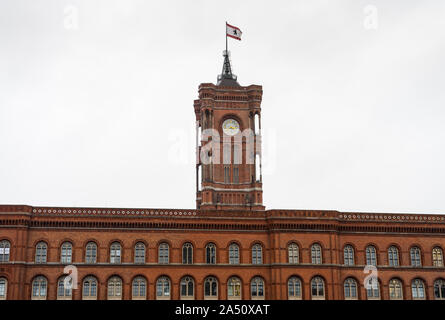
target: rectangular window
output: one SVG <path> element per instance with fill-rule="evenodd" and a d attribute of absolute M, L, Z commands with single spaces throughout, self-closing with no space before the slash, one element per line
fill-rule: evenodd
<path fill-rule="evenodd" d="M 224 183 L 230 183 L 230 166 L 224 166 Z"/>
<path fill-rule="evenodd" d="M 236 165 L 233 169 L 233 182 L 235 183 L 239 183 L 239 169 Z"/>

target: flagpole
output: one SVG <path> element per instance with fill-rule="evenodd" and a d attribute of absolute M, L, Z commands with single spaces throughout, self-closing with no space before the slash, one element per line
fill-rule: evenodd
<path fill-rule="evenodd" d="M 226 33 L 225 31 L 226 41 L 226 53 L 228 56 L 228 46 L 227 31 L 227 20 L 226 23 L 226 27 L 225 25 Z"/>

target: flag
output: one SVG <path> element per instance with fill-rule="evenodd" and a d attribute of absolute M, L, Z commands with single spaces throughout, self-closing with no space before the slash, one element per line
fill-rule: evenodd
<path fill-rule="evenodd" d="M 240 40 L 241 40 L 241 36 L 242 34 L 241 30 L 237 27 L 231 25 L 227 23 L 226 24 L 226 35 L 235 39 Z"/>

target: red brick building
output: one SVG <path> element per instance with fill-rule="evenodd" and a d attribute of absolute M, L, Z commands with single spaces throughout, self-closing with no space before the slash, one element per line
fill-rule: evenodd
<path fill-rule="evenodd" d="M 22 205 L 0 205 L 0 299 L 16 300 L 39 299 L 101 299 L 243 299 L 324 299 L 328 300 L 347 299 L 445 299 L 445 272 L 443 252 L 445 245 L 445 215 L 356 213 L 316 210 L 266 210 L 262 202 L 261 161 L 261 108 L 262 86 L 240 86 L 231 71 L 229 59 L 226 54 L 223 69 L 217 84 L 204 83 L 199 86 L 199 99 L 194 102 L 197 125 L 197 209 L 152 209 L 37 207 Z M 365 286 L 364 280 L 371 272 L 377 276 L 371 287 Z M 71 271 L 71 282 L 66 276 Z"/>

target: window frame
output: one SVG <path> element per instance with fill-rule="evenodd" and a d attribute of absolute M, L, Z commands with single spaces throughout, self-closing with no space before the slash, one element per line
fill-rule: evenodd
<path fill-rule="evenodd" d="M 415 300 L 426 300 L 426 290 L 425 283 L 422 279 L 418 278 L 416 278 L 411 281 L 411 291 L 412 299 Z M 421 292 L 423 295 L 423 297 L 419 297 L 419 289 L 423 290 Z"/>
<path fill-rule="evenodd" d="M 169 277 L 165 276 L 161 276 L 157 278 L 156 283 L 155 292 L 156 300 L 171 300 L 171 289 L 172 291 L 171 281 Z M 160 284 L 162 284 L 162 295 L 158 295 L 159 291 Z M 168 295 L 165 295 L 166 291 L 166 288 L 168 288 Z"/>
<path fill-rule="evenodd" d="M 44 241 L 40 241 L 36 244 L 35 249 L 35 263 L 38 264 L 45 264 L 47 263 L 48 255 L 48 244 Z"/>
<path fill-rule="evenodd" d="M 89 241 L 85 246 L 85 263 L 88 264 L 96 264 L 97 262 L 97 256 L 98 248 L 97 243 L 93 241 Z M 94 253 L 94 257 L 93 255 L 92 253 Z"/>
<path fill-rule="evenodd" d="M 219 294 L 219 290 L 218 292 L 219 286 L 218 279 L 215 277 L 213 276 L 209 276 L 204 279 L 203 291 L 204 289 L 204 300 L 218 300 Z M 210 295 L 206 294 L 207 286 L 208 283 Z M 215 294 L 212 294 L 214 290 L 215 290 Z"/>
<path fill-rule="evenodd" d="M 193 245 L 191 242 L 187 242 L 182 245 L 182 264 L 193 264 Z"/>
<path fill-rule="evenodd" d="M 0 263 L 7 263 L 10 261 L 11 251 L 11 245 L 10 241 L 6 239 L 2 239 L 1 241 L 0 239 Z"/>
<path fill-rule="evenodd" d="M 170 260 L 170 245 L 166 242 L 161 242 L 158 246 L 158 263 L 161 264 L 169 264 Z"/>
<path fill-rule="evenodd" d="M 122 300 L 123 298 L 123 282 L 121 277 L 115 275 L 115 276 L 110 277 L 107 282 L 107 300 Z"/>
<path fill-rule="evenodd" d="M 134 246 L 134 263 L 137 264 L 145 264 L 146 262 L 146 246 L 144 242 L 140 241 L 138 241 Z"/>
<path fill-rule="evenodd" d="M 311 245 L 311 263 L 314 264 L 323 264 L 323 258 L 322 247 L 319 243 L 315 243 Z"/>
<path fill-rule="evenodd" d="M 263 263 L 263 247 L 260 243 L 256 243 L 252 246 L 251 251 L 251 264 L 256 265 L 262 265 Z"/>
<path fill-rule="evenodd" d="M 8 292 L 8 279 L 5 277 L 0 277 L 0 300 L 7 300 Z M 3 289 L 2 287 L 3 285 Z"/>
<path fill-rule="evenodd" d="M 215 265 L 217 261 L 216 256 L 216 247 L 215 243 L 211 242 L 209 243 L 207 243 L 205 247 L 205 252 L 206 264 L 208 264 Z"/>
<path fill-rule="evenodd" d="M 41 275 L 34 277 L 32 282 L 31 285 L 31 300 L 45 300 L 47 299 L 48 291 L 48 282 L 47 278 Z M 38 295 L 35 295 L 35 291 L 36 283 L 38 283 Z M 44 289 L 44 295 L 41 294 L 42 290 L 43 287 Z M 44 286 L 41 286 L 43 282 Z"/>
<path fill-rule="evenodd" d="M 359 291 L 359 287 L 357 282 L 354 278 L 350 277 L 349 277 L 344 280 L 343 287 L 344 299 L 347 300 L 358 300 Z M 355 295 L 352 294 L 355 292 Z"/>
<path fill-rule="evenodd" d="M 292 276 L 288 279 L 287 284 L 287 288 L 288 300 L 302 300 L 303 293 L 302 282 L 300 278 L 296 276 Z M 291 294 L 291 292 L 290 288 L 292 288 L 293 292 L 295 293 L 299 292 L 299 294 Z M 298 284 L 298 285 L 295 284 L 299 283 Z"/>
<path fill-rule="evenodd" d="M 84 278 L 82 282 L 82 300 L 97 300 L 98 298 L 99 285 L 98 280 L 95 276 L 89 275 Z M 86 283 L 88 283 L 88 295 L 85 295 L 85 291 Z M 92 294 L 94 290 L 95 295 L 92 295 Z"/>
<path fill-rule="evenodd" d="M 240 246 L 236 243 L 231 243 L 229 246 L 229 264 L 234 265 L 239 265 L 240 263 Z"/>
<path fill-rule="evenodd" d="M 185 276 L 181 278 L 179 287 L 180 295 L 180 300 L 194 300 L 195 298 L 195 283 L 194 279 L 190 276 Z M 185 288 L 185 294 L 182 293 Z M 191 289 L 192 293 L 190 295 L 190 291 Z"/>
<path fill-rule="evenodd" d="M 298 244 L 294 242 L 290 242 L 292 243 L 289 243 L 287 248 L 288 254 L 288 263 L 291 264 L 299 264 L 300 252 Z"/>
<path fill-rule="evenodd" d="M 72 300 L 72 288 L 69 289 L 65 288 L 65 284 L 64 281 L 66 277 L 67 276 L 60 276 L 57 282 L 57 300 Z M 60 292 L 62 287 L 63 292 L 63 293 L 61 296 Z"/>
<path fill-rule="evenodd" d="M 345 266 L 354 266 L 355 264 L 355 251 L 353 246 L 349 244 L 348 244 L 344 246 L 343 251 L 343 261 Z"/>
<path fill-rule="evenodd" d="M 240 278 L 236 276 L 233 276 L 228 279 L 227 284 L 227 300 L 242 300 L 242 282 Z M 232 292 L 232 295 L 229 293 Z M 240 294 L 235 294 L 235 293 L 239 293 Z"/>
<path fill-rule="evenodd" d="M 400 261 L 399 249 L 395 246 L 393 245 L 388 248 L 388 266 L 393 267 L 400 267 L 401 264 Z"/>
<path fill-rule="evenodd" d="M 326 300 L 326 287 L 325 282 L 323 278 L 319 276 L 316 276 L 311 279 L 310 286 L 311 299 L 314 300 Z M 320 293 L 320 288 L 319 284 L 321 283 L 322 295 L 318 294 Z M 315 291 L 316 291 L 316 295 L 314 295 L 314 284 L 316 284 Z"/>
<path fill-rule="evenodd" d="M 115 241 L 111 243 L 109 251 L 110 257 L 110 261 L 109 259 L 110 264 L 121 264 L 122 262 L 122 246 L 120 242 L 119 241 Z"/>
<path fill-rule="evenodd" d="M 402 300 L 404 299 L 403 288 L 403 283 L 400 279 L 396 278 L 391 278 L 388 284 L 388 288 L 389 298 L 391 300 Z M 400 295 L 401 296 L 392 296 L 391 293 L 393 290 L 395 294 L 399 289 Z"/>
<path fill-rule="evenodd" d="M 60 263 L 65 264 L 71 264 L 73 259 L 73 246 L 71 242 L 67 241 L 63 242 L 60 248 Z"/>
<path fill-rule="evenodd" d="M 147 279 L 143 276 L 137 276 L 133 278 L 131 286 L 131 292 L 132 300 L 146 300 L 147 298 L 147 288 L 148 290 Z M 140 294 L 142 290 L 144 291 L 144 295 L 140 295 Z M 135 293 L 136 292 L 139 294 L 135 295 Z M 137 287 L 134 286 L 137 285 Z"/>

